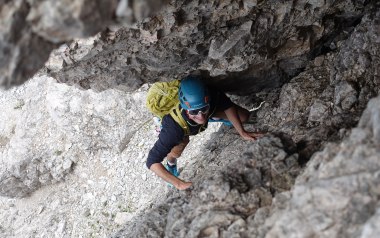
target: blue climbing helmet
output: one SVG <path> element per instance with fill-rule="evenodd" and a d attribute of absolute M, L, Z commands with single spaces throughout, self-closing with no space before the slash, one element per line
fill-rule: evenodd
<path fill-rule="evenodd" d="M 181 107 L 186 110 L 192 110 L 199 109 L 204 107 L 209 106 L 209 95 L 207 87 L 205 86 L 200 78 L 195 76 L 188 76 L 181 80 L 181 81 L 179 89 L 179 98 Z"/>

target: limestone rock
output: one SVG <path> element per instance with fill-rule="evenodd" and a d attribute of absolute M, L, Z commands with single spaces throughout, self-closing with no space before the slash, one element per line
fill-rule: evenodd
<path fill-rule="evenodd" d="M 79 159 L 84 158 L 86 154 L 95 153 L 102 148 L 107 148 L 119 152 L 125 148 L 125 136 L 135 131 L 145 121 L 141 120 L 149 112 L 140 110 L 139 105 L 143 103 L 145 97 L 143 91 L 129 98 L 124 95 L 122 91 L 102 94 L 103 96 L 52 83 L 55 81 L 45 76 L 34 82 L 35 86 L 27 89 L 15 89 L 5 93 L 13 95 L 9 102 L 5 103 L 2 110 L 9 112 L 2 114 L 1 121 L 5 122 L 0 129 L 4 144 L 1 148 L 1 160 L 2 164 L 0 178 L 0 192 L 2 196 L 23 197 L 45 185 L 62 181 Z M 46 86 L 43 81 L 50 81 Z M 39 96 L 30 96 L 34 94 Z"/>
<path fill-rule="evenodd" d="M 153 17 L 146 19 L 134 29 L 122 28 L 114 32 L 112 38 L 104 37 L 92 51 L 91 56 L 84 61 L 65 66 L 60 72 L 54 74 L 60 81 L 72 85 L 79 85 L 87 89 L 92 88 L 100 90 L 122 84 L 137 89 L 142 82 L 165 81 L 181 77 L 190 72 L 202 72 L 209 82 L 225 90 L 248 94 L 267 88 L 278 87 L 300 73 L 311 60 L 328 51 L 335 51 L 337 44 L 347 38 L 353 29 L 360 21 L 367 6 L 357 1 L 346 1 L 342 3 L 327 2 L 323 4 L 313 4 L 297 1 L 265 1 L 259 4 L 255 1 L 220 1 L 202 2 L 192 1 L 184 3 L 183 1 L 174 1 Z M 339 16 L 334 14 L 339 12 Z"/>
<path fill-rule="evenodd" d="M 278 237 L 285 233 L 290 237 L 303 237 L 316 235 L 326 237 L 336 237 L 340 236 L 351 237 L 369 237 L 377 231 L 373 227 L 373 222 L 379 219 L 374 214 L 379 204 L 378 197 L 380 192 L 378 188 L 380 163 L 379 144 L 378 132 L 380 104 L 380 97 L 370 101 L 366 110 L 363 114 L 358 127 L 352 130 L 350 137 L 338 145 L 330 145 L 323 151 L 315 154 L 306 170 L 297 180 L 290 199 L 280 214 L 276 213 L 276 217 L 269 218 L 265 225 L 271 227 L 265 236 L 272 237 Z M 291 220 L 293 225 L 288 225 Z"/>
<path fill-rule="evenodd" d="M 289 190 L 300 168 L 297 163 L 287 163 L 293 158 L 283 150 L 281 139 L 272 137 L 264 138 L 256 143 L 243 143 L 227 147 L 222 144 L 238 139 L 233 135 L 225 134 L 218 143 L 221 150 L 211 152 L 203 151 L 205 158 L 200 159 L 193 165 L 207 171 L 194 178 L 195 188 L 186 194 L 174 193 L 173 196 L 164 201 L 165 207 L 161 206 L 151 210 L 143 217 L 138 220 L 132 222 L 133 226 L 127 226 L 114 237 L 136 236 L 141 237 L 147 237 L 151 234 L 164 235 L 170 237 L 187 237 L 210 236 L 214 234 L 224 234 L 224 236 L 247 230 L 245 218 L 253 214 L 261 207 L 269 206 L 272 202 L 273 194 Z M 240 151 L 246 151 L 245 156 L 239 158 Z M 164 223 L 159 226 L 155 225 L 157 221 Z M 279 153 L 284 156 L 278 157 Z"/>
<path fill-rule="evenodd" d="M 61 1 L 49 0 L 18 0 L 14 1 L 0 1 L 0 57 L 2 60 L 0 63 L 0 87 L 4 88 L 8 88 L 15 85 L 20 85 L 33 76 L 37 71 L 43 67 L 49 56 L 50 52 L 61 44 L 77 38 L 89 37 L 105 30 L 108 25 L 111 28 L 117 25 L 130 25 L 143 18 L 148 17 L 164 5 L 161 1 L 142 0 L 138 1 L 129 1 L 129 6 L 126 1 L 108 0 L 65 0 Z"/>
<path fill-rule="evenodd" d="M 379 209 L 379 98 L 368 101 L 379 94 L 379 3 L 374 1 L 172 1 L 161 12 L 128 28 L 112 27 L 87 40 L 75 40 L 60 48 L 45 70 L 58 81 L 66 84 L 59 84 L 42 72 L 24 86 L 0 92 L 0 192 L 0 203 L 1 237 L 22 236 L 125 237 L 277 237 L 285 235 L 291 237 L 372 237 L 378 235 Z M 216 134 L 201 134 L 193 140 L 180 160 L 181 178 L 193 182 L 193 188 L 186 191 L 173 191 L 145 167 L 144 160 L 156 138 L 148 112 L 142 107 L 147 86 L 139 87 L 146 82 L 171 80 L 197 70 L 209 83 L 231 92 L 248 95 L 244 97 L 228 94 L 234 101 L 247 108 L 253 108 L 263 102 L 262 107 L 254 111 L 247 130 L 268 132 L 256 142 L 243 141 L 234 129 L 223 126 L 208 130 Z M 26 39 L 24 50 L 29 48 L 30 39 L 69 37 L 70 30 L 55 32 L 44 14 L 38 13 L 45 6 L 56 6 L 70 17 L 64 19 L 79 20 L 57 4 L 49 1 L 27 1 L 19 1 L 2 1 L 0 15 L 17 21 L 1 21 L 1 30 L 5 40 L 0 45 L 15 60 L 21 45 L 7 39 Z M 116 15 L 133 22 L 146 16 L 143 1 L 119 1 Z M 34 40 L 41 43 L 41 56 L 51 49 L 44 45 L 44 40 Z M 23 34 L 12 31 L 18 21 L 22 23 L 20 29 Z M 8 67 L 8 60 L 2 60 L 1 70 Z M 42 60 L 37 56 L 33 73 Z M 19 73 L 28 64 L 17 64 Z M 61 14 L 54 19 L 60 24 Z"/>

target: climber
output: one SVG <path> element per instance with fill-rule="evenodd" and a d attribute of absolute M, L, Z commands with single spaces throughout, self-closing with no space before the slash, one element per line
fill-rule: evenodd
<path fill-rule="evenodd" d="M 200 78 L 193 76 L 188 76 L 181 81 L 178 94 L 180 103 L 178 107 L 178 111 L 181 115 L 186 123 L 187 131 L 169 114 L 163 117 L 162 122 L 162 128 L 160 132 L 159 137 L 155 144 L 149 153 L 146 164 L 148 168 L 161 178 L 178 189 L 183 190 L 190 187 L 193 183 L 184 181 L 178 178 L 179 174 L 177 167 L 177 158 L 180 157 L 186 146 L 189 142 L 189 135 L 195 135 L 207 128 L 209 118 L 228 120 L 235 128 L 242 138 L 249 140 L 254 140 L 263 135 L 262 133 L 258 133 L 248 132 L 243 128 L 242 124 L 248 120 L 249 115 L 249 111 L 233 103 L 226 95 L 211 88 L 207 88 L 202 82 Z M 167 157 L 167 162 L 164 167 L 161 162 Z"/>

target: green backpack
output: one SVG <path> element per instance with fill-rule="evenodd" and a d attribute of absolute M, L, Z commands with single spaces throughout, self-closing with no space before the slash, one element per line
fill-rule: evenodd
<path fill-rule="evenodd" d="M 170 114 L 175 121 L 184 129 L 185 135 L 189 135 L 190 131 L 186 122 L 182 116 L 179 107 L 180 102 L 179 101 L 178 95 L 180 80 L 176 80 L 168 82 L 157 82 L 152 85 L 148 91 L 146 103 L 147 108 L 155 115 L 161 119 L 166 115 Z"/>

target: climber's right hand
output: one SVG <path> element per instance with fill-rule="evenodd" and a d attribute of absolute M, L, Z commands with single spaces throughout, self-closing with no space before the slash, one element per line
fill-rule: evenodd
<path fill-rule="evenodd" d="M 178 190 L 185 190 L 191 187 L 192 186 L 192 182 L 188 182 L 182 181 L 175 186 Z"/>

